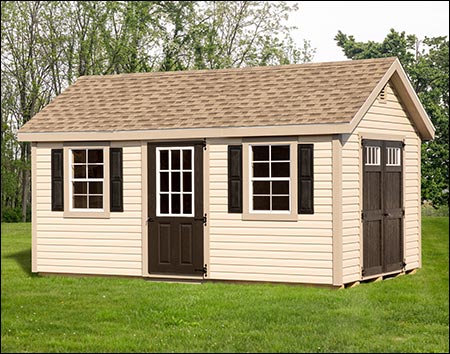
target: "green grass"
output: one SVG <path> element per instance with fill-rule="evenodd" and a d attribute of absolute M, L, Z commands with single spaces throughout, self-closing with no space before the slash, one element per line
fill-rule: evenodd
<path fill-rule="evenodd" d="M 423 268 L 416 273 L 379 282 L 363 284 L 352 289 L 338 290 L 314 287 L 265 284 L 250 285 L 223 283 L 187 284 L 152 282 L 142 280 L 107 277 L 92 277 L 38 276 L 30 274 L 30 224 L 2 224 L 2 307 L 1 312 L 2 352 L 449 352 L 449 299 L 448 218 L 435 217 L 423 219 Z"/>

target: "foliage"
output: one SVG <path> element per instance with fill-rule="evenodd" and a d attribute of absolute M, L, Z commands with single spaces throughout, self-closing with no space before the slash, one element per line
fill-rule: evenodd
<path fill-rule="evenodd" d="M 215 69 L 219 68 L 292 63 L 310 61 L 314 52 L 306 40 L 301 48 L 296 46 L 291 35 L 293 28 L 284 24 L 289 12 L 297 10 L 297 6 L 285 1 L 274 2 L 256 1 L 217 2 L 212 1 L 2 1 L 1 12 L 1 34 L 2 56 L 1 68 L 2 186 L 2 207 L 22 207 L 22 221 L 25 217 L 30 198 L 30 144 L 17 142 L 16 133 L 19 128 L 80 76 L 155 71 L 168 71 L 194 69 Z"/>
<path fill-rule="evenodd" d="M 371 41 L 365 42 L 357 42 L 353 36 L 344 34 L 340 30 L 335 38 L 337 44 L 349 59 L 363 59 L 381 57 L 397 56 L 405 69 L 413 86 L 436 129 L 435 140 L 422 144 L 422 199 L 431 202 L 434 207 L 438 207 L 442 205 L 448 205 L 449 199 L 449 65 L 449 42 L 447 37 L 426 38 L 420 41 L 415 35 L 406 35 L 404 31 L 400 33 L 392 29 L 381 43 Z"/>
<path fill-rule="evenodd" d="M 423 268 L 414 274 L 361 285 L 343 290 L 337 290 L 320 287 L 296 286 L 280 284 L 240 284 L 207 282 L 203 284 L 185 284 L 105 277 L 38 276 L 31 273 L 30 224 L 2 224 L 2 261 L 1 352 L 260 352 L 265 353 L 280 352 L 335 353 L 398 352 L 449 353 L 449 262 L 448 218 L 423 218 Z"/>

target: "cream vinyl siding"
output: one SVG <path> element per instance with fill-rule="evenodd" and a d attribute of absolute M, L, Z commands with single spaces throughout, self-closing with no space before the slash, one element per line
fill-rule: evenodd
<path fill-rule="evenodd" d="M 404 254 L 407 270 L 420 267 L 420 163 L 421 141 L 408 116 L 389 83 L 386 87 L 387 97 L 383 103 L 376 99 L 353 133 L 349 135 L 343 135 L 343 146 L 342 155 L 343 163 L 342 170 L 343 174 L 342 181 L 343 186 L 342 195 L 343 225 L 343 282 L 348 283 L 361 279 L 362 256 L 362 231 L 361 216 L 363 192 L 362 187 L 362 161 L 360 143 L 360 138 L 377 138 L 381 140 L 394 140 L 397 135 L 399 140 L 404 140 L 406 144 L 403 157 L 404 205 L 405 210 L 404 227 Z"/>
<path fill-rule="evenodd" d="M 115 144 L 114 147 L 123 147 L 123 192 L 124 212 L 111 212 L 109 218 L 63 218 L 64 212 L 51 211 L 51 149 L 63 146 L 47 143 L 38 143 L 36 149 L 36 184 L 34 188 L 36 195 L 36 227 L 36 258 L 37 272 L 94 274 L 142 276 L 141 185 L 141 143 L 129 143 Z M 63 198 L 71 198 L 66 194 Z"/>
<path fill-rule="evenodd" d="M 298 215 L 297 221 L 264 221 L 242 220 L 242 214 L 228 214 L 228 189 L 227 146 L 236 144 L 236 140 L 218 139 L 208 139 L 209 168 L 209 181 L 205 181 L 205 188 L 209 189 L 209 213 L 208 217 L 209 237 L 209 244 L 204 246 L 209 249 L 208 279 L 293 282 L 307 283 L 332 284 L 332 141 L 330 137 L 301 137 L 299 143 L 314 143 L 314 215 Z M 243 181 L 243 187 L 248 188 L 248 181 Z"/>

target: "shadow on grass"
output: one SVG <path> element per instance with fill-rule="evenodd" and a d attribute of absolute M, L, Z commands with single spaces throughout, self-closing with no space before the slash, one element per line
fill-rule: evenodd
<path fill-rule="evenodd" d="M 32 276 L 36 275 L 31 272 L 31 248 L 26 250 L 9 255 L 6 258 L 15 260 L 25 273 Z"/>

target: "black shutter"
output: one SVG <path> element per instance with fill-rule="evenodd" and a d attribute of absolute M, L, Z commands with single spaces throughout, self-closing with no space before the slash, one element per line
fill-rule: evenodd
<path fill-rule="evenodd" d="M 242 145 L 236 145 L 234 146 L 228 146 L 228 213 L 242 213 Z"/>
<path fill-rule="evenodd" d="M 110 212 L 123 212 L 123 167 L 122 148 L 110 148 Z"/>
<path fill-rule="evenodd" d="M 64 183 L 63 174 L 64 166 L 63 149 L 51 149 L 51 186 L 52 192 L 51 196 L 52 204 L 52 211 L 64 211 Z"/>
<path fill-rule="evenodd" d="M 314 214 L 314 196 L 313 198 L 314 185 L 313 170 L 314 172 L 313 163 L 313 144 L 299 144 L 298 147 L 298 214 Z"/>

